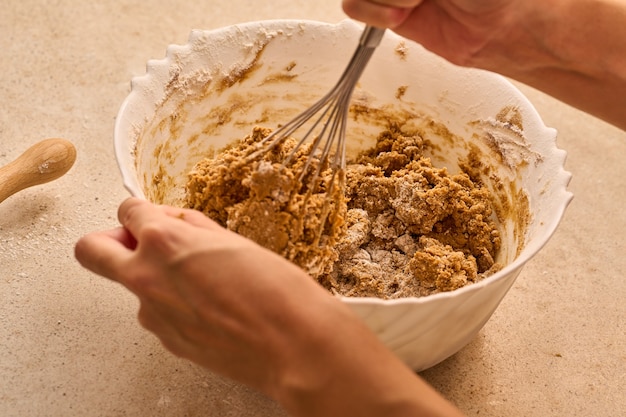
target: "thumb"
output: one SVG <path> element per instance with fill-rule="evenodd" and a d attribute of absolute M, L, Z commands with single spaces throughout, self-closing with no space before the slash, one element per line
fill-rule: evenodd
<path fill-rule="evenodd" d="M 122 228 L 118 228 L 108 231 L 91 233 L 80 238 L 77 242 L 74 249 L 75 256 L 78 262 L 85 268 L 99 275 L 126 285 L 123 278 L 127 263 L 132 255 L 136 243 L 134 239 L 126 229 Z"/>

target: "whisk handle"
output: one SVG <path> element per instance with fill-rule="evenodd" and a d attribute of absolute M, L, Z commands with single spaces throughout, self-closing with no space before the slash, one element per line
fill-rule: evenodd
<path fill-rule="evenodd" d="M 368 48 L 376 48 L 380 43 L 385 33 L 385 29 L 377 28 L 372 26 L 366 25 L 361 35 L 359 43 L 361 45 Z"/>

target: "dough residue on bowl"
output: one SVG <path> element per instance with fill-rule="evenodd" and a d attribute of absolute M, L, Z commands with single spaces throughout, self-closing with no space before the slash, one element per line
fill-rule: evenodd
<path fill-rule="evenodd" d="M 491 197 L 487 188 L 463 172 L 452 175 L 444 168 L 435 168 L 424 154 L 425 142 L 417 132 L 404 132 L 400 126 L 392 125 L 378 135 L 375 146 L 348 162 L 345 172 L 345 193 L 327 196 L 331 170 L 323 166 L 320 185 L 310 194 L 295 174 L 308 157 L 308 148 L 301 149 L 293 165 L 283 166 L 283 159 L 295 145 L 295 140 L 287 140 L 260 159 L 247 163 L 241 163 L 251 148 L 270 133 L 271 129 L 256 127 L 252 133 L 215 156 L 202 159 L 189 174 L 186 190 L 186 206 L 201 211 L 222 225 L 280 254 L 300 266 L 332 293 L 356 297 L 374 297 L 386 299 L 426 295 L 453 290 L 483 279 L 502 268 L 495 260 L 500 247 L 500 234 L 492 215 Z M 315 236 L 321 227 L 320 215 L 326 208 L 329 214 L 318 244 Z"/>

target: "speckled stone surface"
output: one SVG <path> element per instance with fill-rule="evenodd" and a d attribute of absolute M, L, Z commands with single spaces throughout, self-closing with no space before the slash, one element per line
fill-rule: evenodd
<path fill-rule="evenodd" d="M 0 167 L 11 162 L 32 144 L 47 137 L 63 137 L 75 143 L 79 154 L 74 168 L 59 180 L 24 190 L 0 204 L 0 416 L 284 416 L 279 407 L 262 395 L 170 355 L 136 321 L 137 301 L 119 286 L 82 270 L 73 257 L 73 244 L 84 232 L 116 226 L 116 206 L 126 197 L 111 146 L 114 119 L 133 76 L 144 74 L 146 60 L 163 57 L 167 44 L 184 43 L 191 28 L 209 29 L 252 20 L 279 18 L 302 18 L 335 22 L 344 18 L 338 0 L 308 0 L 150 1 L 6 0 L 0 14 L 0 48 L 4 62 L 0 84 Z M 477 338 L 455 356 L 421 374 L 470 416 L 622 416 L 626 414 L 626 226 L 626 186 L 626 134 L 529 88 L 519 86 L 539 110 L 548 125 L 559 129 L 559 146 L 569 152 L 566 168 L 574 174 L 569 188 L 575 196 L 554 238 L 524 269 L 513 288 Z"/>

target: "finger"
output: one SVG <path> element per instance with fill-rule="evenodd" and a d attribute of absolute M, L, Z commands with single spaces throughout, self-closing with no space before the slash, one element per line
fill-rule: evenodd
<path fill-rule="evenodd" d="M 401 24 L 410 14 L 413 8 L 422 2 L 418 0 L 410 1 L 395 0 L 397 2 L 377 2 L 358 0 L 343 0 L 342 6 L 345 13 L 352 18 L 377 27 L 387 27 L 393 29 Z M 404 5 L 404 3 L 412 4 L 412 7 Z M 401 5 L 394 4 L 401 3 Z"/>
<path fill-rule="evenodd" d="M 133 236 L 129 232 L 127 229 L 121 227 L 114 229 L 110 230 L 101 232 L 100 233 L 118 241 L 127 248 L 132 251 L 136 248 L 137 242 Z"/>
<path fill-rule="evenodd" d="M 127 221 L 122 219 L 131 216 L 135 217 L 140 216 L 144 219 L 143 223 L 147 223 L 147 219 L 154 219 L 158 220 L 157 210 L 169 218 L 177 218 L 184 221 L 189 224 L 206 229 L 222 229 L 222 227 L 203 213 L 197 210 L 174 207 L 167 205 L 155 205 L 144 200 L 141 200 L 133 197 L 126 200 L 120 207 L 118 214 L 121 223 L 126 225 Z M 136 210 L 141 214 L 132 214 Z"/>
<path fill-rule="evenodd" d="M 165 233 L 171 229 L 172 217 L 167 215 L 161 208 L 162 207 L 154 204 L 148 201 L 133 197 L 123 201 L 118 210 L 118 218 L 120 222 L 141 245 L 143 234 L 147 233 L 151 235 L 167 234 Z"/>
<path fill-rule="evenodd" d="M 164 205 L 160 206 L 161 210 L 167 215 L 174 218 L 178 218 L 185 221 L 185 222 L 195 226 L 210 229 L 222 228 L 216 222 L 212 220 L 203 213 L 197 210 L 189 209 L 183 209 Z"/>
<path fill-rule="evenodd" d="M 122 274 L 125 269 L 124 265 L 132 254 L 132 249 L 134 245 L 134 240 L 125 229 L 119 228 L 108 231 L 91 233 L 79 239 L 75 246 L 75 257 L 82 266 L 95 273 L 115 281 L 121 281 Z"/>
<path fill-rule="evenodd" d="M 126 226 L 126 220 L 128 217 L 133 215 L 132 212 L 138 210 L 142 212 L 150 209 L 150 207 L 154 207 L 154 205 L 148 201 L 135 197 L 130 197 L 123 201 L 120 205 L 118 209 L 118 219 L 122 225 Z"/>
<path fill-rule="evenodd" d="M 369 0 L 365 1 L 361 0 L 357 0 L 358 2 L 363 3 L 372 3 L 387 7 L 404 8 L 414 8 L 421 4 L 424 0 Z"/>
<path fill-rule="evenodd" d="M 118 216 L 121 223 L 134 237 L 137 241 L 137 251 L 144 260 L 151 259 L 151 261 L 160 264 L 182 256 L 188 247 L 189 240 L 194 233 L 194 225 L 181 220 L 181 213 L 183 213 L 182 218 L 193 217 L 191 212 L 187 213 L 182 209 L 177 209 L 156 205 L 145 200 L 130 198 L 122 203 L 118 211 Z"/>

